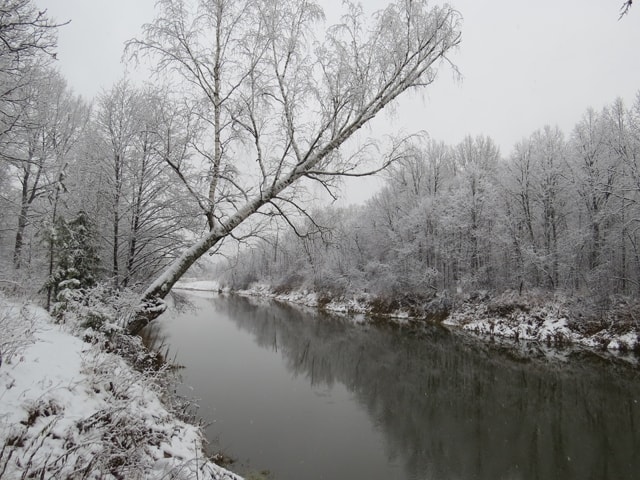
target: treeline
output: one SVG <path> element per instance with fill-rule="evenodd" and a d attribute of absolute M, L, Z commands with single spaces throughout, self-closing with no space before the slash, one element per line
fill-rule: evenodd
<path fill-rule="evenodd" d="M 278 289 L 306 288 L 335 294 L 365 292 L 385 298 L 426 299 L 441 291 L 457 292 L 541 289 L 574 292 L 605 300 L 614 295 L 637 295 L 640 290 L 640 93 L 631 107 L 618 100 L 599 112 L 589 108 L 569 134 L 547 125 L 516 144 L 506 158 L 488 136 L 468 137 L 454 147 L 431 140 L 417 145 L 387 172 L 385 187 L 363 206 L 326 209 L 296 224 L 296 233 L 279 234 L 261 240 L 260 245 L 226 265 L 224 281 L 233 288 L 243 288 L 254 282 L 264 282 Z"/>
<path fill-rule="evenodd" d="M 150 62 L 156 85 L 137 87 L 123 80 L 100 94 L 91 104 L 75 94 L 55 68 L 57 25 L 30 0 L 6 0 L 0 14 L 0 287 L 46 292 L 48 306 L 70 291 L 83 302 L 82 292 L 97 284 L 109 285 L 110 293 L 133 287 L 137 293 L 135 315 L 126 319 L 128 332 L 135 333 L 167 308 L 163 299 L 182 275 L 207 253 L 224 252 L 227 244 L 264 234 L 292 211 L 304 211 L 307 192 L 313 184 L 331 191 L 340 177 L 349 174 L 366 175 L 385 166 L 388 156 L 341 156 L 337 150 L 343 143 L 405 91 L 431 85 L 448 52 L 460 43 L 460 14 L 448 6 L 429 6 L 426 0 L 392 3 L 371 17 L 355 5 L 345 4 L 343 23 L 325 28 L 322 8 L 310 2 L 240 1 L 184 2 L 180 0 L 158 1 L 154 18 L 143 26 L 142 35 L 126 43 L 125 55 Z"/>
<path fill-rule="evenodd" d="M 302 183 L 280 194 L 292 182 L 305 179 L 331 190 L 337 176 L 354 171 L 355 158 L 326 157 L 339 165 L 303 171 L 287 137 L 296 135 L 279 127 L 289 110 L 276 101 L 272 117 L 248 100 L 258 93 L 250 89 L 224 109 L 224 122 L 216 117 L 216 102 L 204 102 L 202 92 L 173 91 L 161 86 L 136 87 L 123 79 L 90 102 L 75 94 L 55 68 L 56 25 L 29 0 L 10 0 L 0 18 L 0 285 L 46 291 L 49 303 L 62 289 L 89 287 L 101 281 L 118 289 L 145 286 L 187 246 L 207 235 L 216 252 L 224 252 L 223 240 L 254 242 L 225 266 L 222 281 L 239 288 L 259 280 L 284 289 L 301 287 L 332 292 L 367 292 L 384 297 L 428 298 L 438 291 L 530 289 L 565 290 L 606 298 L 614 294 L 635 295 L 640 288 L 640 203 L 640 95 L 630 107 L 619 100 L 599 112 L 589 110 L 569 134 L 547 126 L 518 143 L 505 159 L 490 137 L 467 138 L 454 147 L 433 141 L 415 142 L 387 172 L 386 186 L 364 206 L 324 209 L 307 216 Z M 266 133 L 255 127 L 248 137 L 240 113 L 266 115 L 261 122 L 274 127 Z M 282 218 L 294 211 L 303 212 L 302 219 Z M 265 72 L 279 63 L 265 58 Z M 316 155 L 312 141 L 308 155 Z"/>
<path fill-rule="evenodd" d="M 91 103 L 75 94 L 55 67 L 56 25 L 29 0 L 10 0 L 0 14 L 0 201 L 0 287 L 46 292 L 50 303 L 61 289 L 89 287 L 101 281 L 118 289 L 146 282 L 173 258 L 191 232 L 203 230 L 204 225 L 185 200 L 190 194 L 185 185 L 194 176 L 182 164 L 195 133 L 194 120 L 184 120 L 185 111 L 164 89 L 156 87 L 137 87 L 124 80 L 103 92 Z"/>
<path fill-rule="evenodd" d="M 0 165 L 3 181 L 0 187 L 0 245 L 5 273 L 11 270 L 16 278 L 27 277 L 35 283 L 57 285 L 66 279 L 76 279 L 87 286 L 99 280 L 107 281 L 117 288 L 131 286 L 147 280 L 165 266 L 184 245 L 185 232 L 204 227 L 203 222 L 193 220 L 200 215 L 189 210 L 185 198 L 189 193 L 174 176 L 171 166 L 179 170 L 181 153 L 187 148 L 188 138 L 185 125 L 164 95 L 152 89 L 135 87 L 124 80 L 101 94 L 92 105 L 73 93 L 64 80 L 53 68 L 40 66 L 33 74 L 20 114 L 7 132 L 0 137 Z"/>

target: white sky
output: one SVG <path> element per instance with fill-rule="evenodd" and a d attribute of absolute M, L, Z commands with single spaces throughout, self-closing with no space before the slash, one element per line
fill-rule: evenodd
<path fill-rule="evenodd" d="M 640 88 L 640 5 L 632 7 L 628 15 L 618 22 L 619 9 L 623 0 L 449 0 L 464 16 L 462 45 L 452 58 L 462 73 L 463 81 L 456 81 L 448 70 L 442 70 L 440 78 L 421 95 L 412 94 L 402 99 L 394 115 L 385 115 L 378 122 L 391 130 L 415 131 L 426 130 L 435 139 L 454 145 L 467 135 L 486 134 L 494 139 L 506 156 L 514 143 L 546 124 L 558 125 L 567 135 L 589 105 L 599 110 L 619 96 L 629 105 Z M 37 4 L 58 21 L 72 20 L 71 24 L 60 29 L 58 66 L 73 88 L 85 97 L 91 98 L 103 88 L 108 88 L 123 75 L 124 67 L 120 61 L 124 42 L 140 33 L 141 25 L 153 19 L 155 0 L 36 0 Z M 318 0 L 332 14 L 340 4 L 339 0 Z M 362 1 L 366 8 L 384 5 L 382 0 Z"/>

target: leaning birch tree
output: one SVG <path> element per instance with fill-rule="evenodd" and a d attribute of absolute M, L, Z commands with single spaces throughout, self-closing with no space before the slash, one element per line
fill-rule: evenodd
<path fill-rule="evenodd" d="M 155 63 L 158 73 L 179 80 L 185 93 L 185 102 L 200 128 L 191 145 L 192 157 L 198 159 L 200 167 L 199 183 L 186 185 L 206 220 L 207 232 L 146 287 L 136 316 L 128 321 L 128 331 L 134 334 L 165 310 L 164 296 L 195 261 L 227 238 L 241 235 L 241 226 L 255 214 L 284 215 L 293 208 L 306 213 L 297 202 L 300 187 L 314 181 L 330 190 L 336 178 L 373 174 L 403 155 L 401 145 L 396 145 L 375 165 L 364 155 L 342 153 L 340 147 L 402 93 L 432 84 L 442 63 L 449 63 L 448 54 L 460 43 L 460 14 L 449 6 L 430 6 L 426 0 L 398 0 L 369 17 L 359 5 L 345 2 L 345 13 L 339 23 L 324 29 L 324 14 L 320 6 L 308 0 L 158 0 L 156 19 L 144 27 L 144 37 L 128 42 L 127 51 L 135 57 L 149 56 Z M 172 164 L 177 179 L 188 182 L 181 169 L 187 166 Z"/>

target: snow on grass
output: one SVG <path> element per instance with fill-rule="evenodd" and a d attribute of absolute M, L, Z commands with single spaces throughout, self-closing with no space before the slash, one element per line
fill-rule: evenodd
<path fill-rule="evenodd" d="M 219 291 L 221 287 L 219 283 L 213 280 L 202 280 L 192 279 L 186 278 L 188 279 L 182 279 L 177 282 L 176 283 L 173 288 L 181 290 L 208 291 L 212 292 L 215 291 Z"/>
<path fill-rule="evenodd" d="M 500 338 L 514 342 L 524 341 L 537 343 L 536 351 L 544 350 L 544 355 L 550 357 L 564 357 L 563 353 L 554 348 L 575 345 L 598 351 L 605 351 L 635 363 L 638 358 L 631 353 L 640 351 L 640 330 L 637 324 L 617 321 L 607 328 L 598 328 L 596 332 L 585 332 L 578 314 L 567 305 L 566 299 L 541 296 L 521 296 L 514 292 L 507 292 L 492 299 L 486 291 L 473 300 L 459 302 L 451 309 L 442 322 L 446 326 L 462 330 L 482 337 Z M 302 289 L 277 293 L 267 284 L 252 284 L 249 289 L 235 292 L 244 295 L 271 298 L 313 308 L 319 308 L 336 313 L 353 315 L 360 321 L 375 314 L 380 315 L 374 306 L 375 300 L 366 294 L 327 298 L 316 292 Z M 398 308 L 383 316 L 402 322 L 417 318 L 414 313 Z"/>
<path fill-rule="evenodd" d="M 410 313 L 403 309 L 397 309 L 386 313 L 374 312 L 373 299 L 370 295 L 364 293 L 356 295 L 348 295 L 336 297 L 327 297 L 315 291 L 304 289 L 299 289 L 281 292 L 275 291 L 270 285 L 256 283 L 251 285 L 248 289 L 234 292 L 241 295 L 269 298 L 312 308 L 321 308 L 326 311 L 338 314 L 352 315 L 361 320 L 363 315 L 376 315 L 389 317 L 402 321 L 412 318 Z"/>
<path fill-rule="evenodd" d="M 448 326 L 459 328 L 483 336 L 500 337 L 517 341 L 530 341 L 551 346 L 560 346 L 577 345 L 594 350 L 605 351 L 635 362 L 636 358 L 625 353 L 640 350 L 640 332 L 637 325 L 624 321 L 612 322 L 607 326 L 599 325 L 588 325 L 591 330 L 583 328 L 585 320 L 579 318 L 563 299 L 552 299 L 540 300 L 533 298 L 517 298 L 508 293 L 491 300 L 469 301 L 459 304 L 443 323 Z"/>
<path fill-rule="evenodd" d="M 73 335 L 64 326 L 54 325 L 45 311 L 31 306 L 17 304 L 0 297 L 0 350 L 2 357 L 0 368 L 0 479 L 22 478 L 153 479 L 194 479 L 239 480 L 237 476 L 204 459 L 202 455 L 202 436 L 199 428 L 178 419 L 161 401 L 162 387 L 149 374 L 135 371 L 118 355 L 104 351 L 99 344 L 88 343 Z"/>

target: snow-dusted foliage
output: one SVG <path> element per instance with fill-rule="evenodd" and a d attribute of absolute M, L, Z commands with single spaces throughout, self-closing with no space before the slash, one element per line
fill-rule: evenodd
<path fill-rule="evenodd" d="M 587 300 L 567 297 L 563 295 L 534 294 L 524 295 L 511 291 L 491 298 L 486 295 L 471 297 L 460 303 L 445 321 L 446 325 L 455 326 L 481 336 L 508 338 L 515 341 L 533 342 L 548 346 L 561 347 L 580 345 L 593 350 L 610 352 L 623 355 L 640 352 L 640 323 L 636 320 L 640 305 L 635 301 L 631 303 L 620 297 L 604 312 L 595 313 L 596 307 Z M 631 360 L 636 361 L 632 355 Z"/>
<path fill-rule="evenodd" d="M 106 283 L 100 283 L 91 288 L 70 288 L 62 289 L 57 296 L 57 300 L 52 306 L 52 315 L 60 322 L 68 325 L 72 328 L 92 328 L 103 333 L 109 333 L 121 329 L 124 322 L 132 316 L 137 302 L 137 294 L 131 290 L 125 289 L 116 289 Z"/>
<path fill-rule="evenodd" d="M 27 304 L 10 303 L 2 301 L 0 304 L 0 330 L 2 334 L 0 337 L 0 366 L 4 363 L 11 363 L 14 358 L 19 355 L 21 351 L 33 341 L 36 321 L 34 313 Z M 16 321 L 17 317 L 21 321 Z"/>
<path fill-rule="evenodd" d="M 410 306 L 434 298 L 437 292 L 447 291 L 452 296 L 486 290 L 493 294 L 508 291 L 529 292 L 540 290 L 550 293 L 562 292 L 587 298 L 596 312 L 610 308 L 618 294 L 632 299 L 640 290 L 640 265 L 638 261 L 640 201 L 640 96 L 630 108 L 617 101 L 600 113 L 589 109 L 569 136 L 554 127 L 544 127 L 516 145 L 508 158 L 502 158 L 495 144 L 488 137 L 468 137 L 453 147 L 431 141 L 416 142 L 410 152 L 388 170 L 386 185 L 366 205 L 346 208 L 328 208 L 296 223 L 296 232 L 278 232 L 249 251 L 245 251 L 221 270 L 223 283 L 234 288 L 245 288 L 253 283 L 269 284 L 277 291 L 304 289 L 336 296 L 365 294 Z"/>
<path fill-rule="evenodd" d="M 121 342 L 115 337 L 108 337 L 93 330 L 84 330 L 85 341 L 67 332 L 65 328 L 51 323 L 47 314 L 40 309 L 25 305 L 18 305 L 0 298 L 0 320 L 3 331 L 2 342 L 3 362 L 0 368 L 0 478 L 133 479 L 196 479 L 237 480 L 236 476 L 209 462 L 202 454 L 203 439 L 199 428 L 178 419 L 175 410 L 169 409 L 161 400 L 166 377 L 163 371 L 135 370 L 121 356 L 106 351 L 107 345 Z M 120 341 L 138 343 L 129 347 L 130 356 L 144 356 L 139 340 L 123 337 Z"/>
<path fill-rule="evenodd" d="M 85 212 L 81 211 L 74 219 L 68 222 L 61 218 L 57 218 L 54 225 L 51 229 L 48 240 L 50 247 L 50 275 L 45 285 L 48 292 L 48 304 L 52 299 L 65 301 L 65 297 L 73 295 L 71 291 L 93 287 L 96 283 L 100 260 L 97 254 L 95 235 L 95 228 Z"/>

